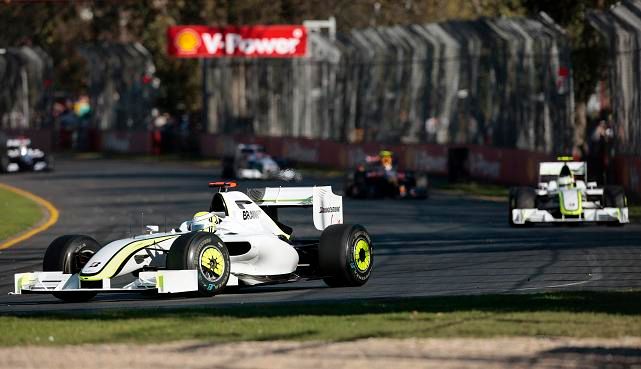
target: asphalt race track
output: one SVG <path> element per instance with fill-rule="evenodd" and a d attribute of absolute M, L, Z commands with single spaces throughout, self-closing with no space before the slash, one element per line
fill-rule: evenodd
<path fill-rule="evenodd" d="M 24 173 L 0 177 L 0 181 L 31 191 L 53 202 L 61 212 L 59 222 L 47 231 L 8 249 L 0 251 L 0 313 L 15 313 L 79 309 L 86 310 L 138 307 L 168 307 L 271 302 L 312 301 L 514 292 L 518 293 L 556 290 L 641 288 L 641 225 L 636 224 L 623 227 L 585 226 L 512 229 L 507 225 L 506 204 L 436 193 L 428 201 L 360 200 L 345 200 L 345 222 L 364 224 L 373 236 L 375 265 L 371 280 L 364 287 L 331 289 L 319 281 L 311 281 L 251 288 L 210 298 L 198 298 L 127 295 L 100 295 L 89 303 L 65 304 L 48 295 L 7 295 L 13 288 L 13 272 L 41 270 L 42 257 L 49 242 L 61 234 L 88 234 L 102 243 L 141 232 L 141 223 L 174 226 L 201 210 L 207 210 L 211 196 L 206 182 L 217 178 L 217 170 L 189 164 L 107 160 L 59 160 L 54 173 Z M 283 222 L 292 226 L 299 238 L 317 233 L 311 225 L 310 209 L 297 209 L 291 214 L 282 211 Z M 337 179 L 306 179 L 301 185 L 333 185 L 336 193 L 341 191 L 341 181 Z M 266 182 L 243 183 L 251 187 L 266 186 Z"/>

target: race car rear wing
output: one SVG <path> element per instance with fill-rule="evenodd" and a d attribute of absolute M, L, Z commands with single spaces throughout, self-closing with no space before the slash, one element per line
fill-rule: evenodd
<path fill-rule="evenodd" d="M 560 173 L 564 165 L 567 165 L 575 177 L 584 177 L 584 180 L 587 180 L 587 162 L 569 161 L 564 162 L 562 161 L 557 162 L 541 162 L 539 165 L 539 182 L 545 181 L 551 178 L 556 178 Z"/>
<path fill-rule="evenodd" d="M 258 205 L 268 210 L 272 208 L 297 207 L 312 207 L 314 227 L 321 231 L 330 225 L 343 223 L 343 216 L 342 197 L 334 194 L 332 190 L 331 186 L 315 186 L 313 187 L 272 187 L 248 189 L 247 192 L 248 197 Z"/>

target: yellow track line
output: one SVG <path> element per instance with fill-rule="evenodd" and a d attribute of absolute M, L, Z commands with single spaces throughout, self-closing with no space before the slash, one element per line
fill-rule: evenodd
<path fill-rule="evenodd" d="M 2 183 L 0 183 L 0 188 L 5 189 L 27 198 L 35 202 L 46 209 L 48 214 L 48 219 L 37 226 L 17 236 L 0 243 L 0 250 L 8 248 L 18 243 L 28 239 L 39 233 L 44 231 L 56 223 L 59 217 L 59 212 L 53 204 L 46 200 L 30 192 Z"/>

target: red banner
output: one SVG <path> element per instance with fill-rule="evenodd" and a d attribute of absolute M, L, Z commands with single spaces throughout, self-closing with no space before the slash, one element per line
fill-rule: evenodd
<path fill-rule="evenodd" d="M 284 25 L 264 26 L 259 25 L 255 26 L 221 27 L 195 26 L 170 26 L 167 31 L 168 51 L 169 55 L 184 58 L 209 57 L 252 57 L 285 58 L 305 56 L 307 48 L 307 31 L 305 27 L 294 25 Z"/>

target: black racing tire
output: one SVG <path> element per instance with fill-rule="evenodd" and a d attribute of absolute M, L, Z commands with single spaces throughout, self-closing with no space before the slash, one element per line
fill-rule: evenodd
<path fill-rule="evenodd" d="M 0 156 L 0 173 L 8 173 L 9 171 L 9 167 L 10 161 L 9 157 L 5 154 L 1 155 Z M 5 150 L 4 150 L 5 152 L 7 151 Z"/>
<path fill-rule="evenodd" d="M 326 284 L 331 287 L 351 287 L 362 286 L 369 280 L 373 265 L 373 249 L 370 235 L 363 226 L 359 225 L 338 224 L 327 227 L 321 234 L 318 252 L 318 260 L 320 272 Z"/>
<path fill-rule="evenodd" d="M 79 273 L 84 266 L 89 260 L 101 247 L 99 243 L 94 239 L 88 236 L 80 235 L 65 235 L 57 238 L 48 246 L 43 259 L 43 271 L 61 271 L 66 274 L 74 274 Z M 66 302 L 84 302 L 89 300 L 96 296 L 97 292 L 88 292 L 54 292 L 52 295 Z"/>
<path fill-rule="evenodd" d="M 45 155 L 45 160 L 44 160 L 47 165 L 45 169 L 43 170 L 49 172 L 54 171 L 55 167 L 55 161 L 53 156 L 49 155 L 47 155 L 46 157 Z"/>
<path fill-rule="evenodd" d="M 605 186 L 603 190 L 602 205 L 605 207 L 618 208 L 622 208 L 627 207 L 627 200 L 624 189 L 620 186 Z M 606 224 L 607 226 L 620 227 L 624 225 L 624 223 L 616 222 L 607 222 Z"/>
<path fill-rule="evenodd" d="M 603 195 L 602 202 L 604 207 L 622 208 L 627 206 L 627 201 L 623 187 L 617 186 L 607 186 L 603 188 Z"/>
<path fill-rule="evenodd" d="M 514 188 L 510 188 L 510 192 L 508 206 L 509 207 L 508 220 L 510 227 L 523 227 L 527 224 L 515 224 L 512 219 L 512 210 L 517 209 L 529 209 L 536 208 L 536 199 L 537 197 L 536 192 L 533 188 L 527 187 L 518 187 Z"/>
<path fill-rule="evenodd" d="M 236 179 L 236 173 L 234 165 L 234 158 L 230 157 L 224 157 L 222 163 L 222 171 L 221 176 L 225 179 Z"/>
<path fill-rule="evenodd" d="M 206 232 L 193 232 L 188 234 L 182 235 L 174 241 L 167 256 L 166 265 L 168 270 L 190 270 L 194 269 L 198 271 L 198 294 L 202 296 L 213 296 L 222 292 L 226 285 L 229 279 L 231 266 L 229 253 L 227 248 L 221 239 L 212 233 Z M 208 261 L 207 265 L 203 264 Z"/>
<path fill-rule="evenodd" d="M 344 192 L 345 196 L 352 198 L 355 196 L 354 189 L 355 184 L 354 179 L 354 173 L 349 173 L 345 176 L 344 185 Z"/>
<path fill-rule="evenodd" d="M 429 185 L 430 187 L 428 175 L 425 173 L 417 173 L 415 177 L 415 181 L 416 185 L 415 190 L 417 199 L 429 199 Z"/>

